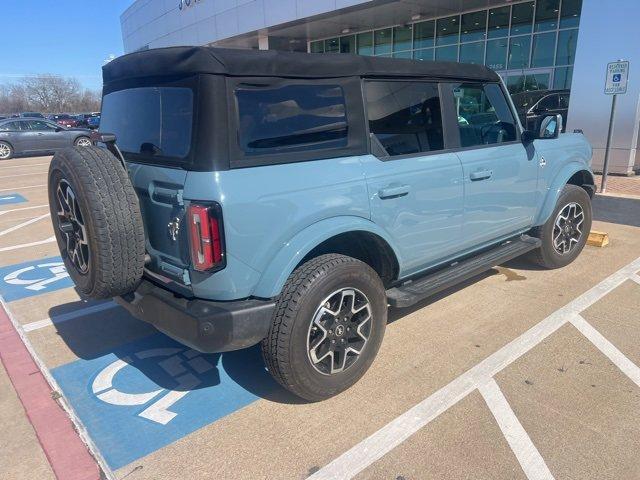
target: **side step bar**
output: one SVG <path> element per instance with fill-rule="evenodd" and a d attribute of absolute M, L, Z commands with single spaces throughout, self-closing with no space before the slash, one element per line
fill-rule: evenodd
<path fill-rule="evenodd" d="M 387 290 L 388 303 L 394 307 L 401 308 L 410 306 L 426 298 L 462 282 L 496 266 L 511 260 L 539 247 L 542 243 L 539 239 L 526 235 L 522 235 L 517 239 L 509 241 L 482 253 L 453 264 L 438 271 L 400 286 Z"/>

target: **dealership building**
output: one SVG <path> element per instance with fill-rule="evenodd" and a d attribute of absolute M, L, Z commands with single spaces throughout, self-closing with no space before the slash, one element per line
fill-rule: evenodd
<path fill-rule="evenodd" d="M 582 130 L 594 147 L 594 167 L 597 171 L 602 166 L 609 122 L 612 98 L 604 93 L 607 62 L 627 59 L 630 63 L 627 93 L 618 96 L 610 157 L 610 172 L 628 174 L 640 169 L 639 131 L 640 119 L 640 31 L 637 27 L 640 5 L 638 0 L 603 2 L 599 0 L 538 0 L 534 1 L 480 0 L 136 0 L 120 17 L 125 52 L 178 45 L 208 45 L 241 48 L 305 51 L 319 54 L 343 53 L 485 64 L 501 75 L 511 93 L 533 90 L 570 90 L 570 97 L 564 93 L 552 98 L 561 110 L 569 97 L 567 131 Z"/>

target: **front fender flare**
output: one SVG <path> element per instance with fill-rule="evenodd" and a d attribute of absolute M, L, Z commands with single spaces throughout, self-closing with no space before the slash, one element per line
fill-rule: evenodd
<path fill-rule="evenodd" d="M 275 256 L 264 271 L 253 292 L 253 296 L 263 298 L 272 298 L 279 295 L 287 279 L 303 258 L 314 248 L 330 238 L 343 233 L 358 231 L 368 232 L 377 235 L 386 241 L 394 252 L 399 263 L 402 262 L 397 249 L 385 231 L 374 223 L 361 217 L 349 216 L 341 216 L 322 220 L 307 227 L 298 233 L 285 244 Z"/>
<path fill-rule="evenodd" d="M 589 171 L 589 173 L 593 179 L 593 175 L 583 163 L 575 161 L 565 165 L 555 176 L 553 181 L 550 185 L 545 194 L 544 202 L 542 207 L 539 211 L 534 222 L 534 226 L 538 226 L 544 224 L 552 214 L 562 190 L 572 176 L 580 171 Z"/>

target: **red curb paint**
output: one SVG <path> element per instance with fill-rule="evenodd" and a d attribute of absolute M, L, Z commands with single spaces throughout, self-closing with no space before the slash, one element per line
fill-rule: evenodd
<path fill-rule="evenodd" d="M 0 307 L 0 358 L 16 391 L 28 418 L 34 429 L 41 446 L 57 478 L 61 480 L 96 480 L 100 478 L 99 467 L 74 429 L 73 425 L 66 413 L 51 396 L 51 388 L 15 329 L 4 308 Z"/>

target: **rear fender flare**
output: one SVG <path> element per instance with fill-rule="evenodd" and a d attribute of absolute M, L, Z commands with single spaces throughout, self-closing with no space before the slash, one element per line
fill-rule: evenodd
<path fill-rule="evenodd" d="M 386 232 L 376 224 L 364 218 L 352 216 L 341 216 L 322 220 L 307 227 L 299 232 L 284 245 L 267 266 L 253 292 L 254 296 L 262 298 L 272 298 L 279 295 L 287 279 L 303 258 L 317 246 L 326 240 L 340 234 L 355 231 L 362 231 L 372 233 L 382 238 L 390 245 L 400 265 L 403 264 L 396 248 Z"/>

